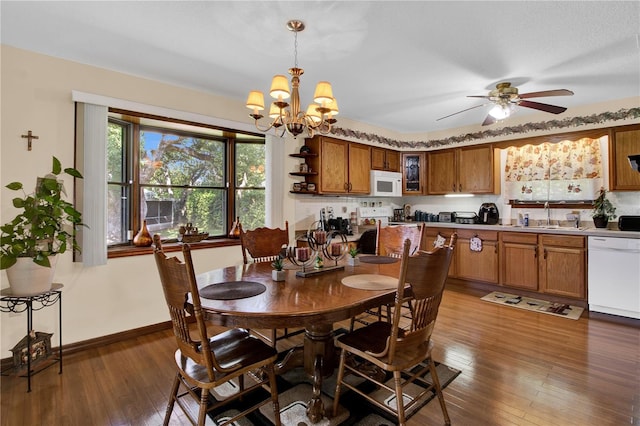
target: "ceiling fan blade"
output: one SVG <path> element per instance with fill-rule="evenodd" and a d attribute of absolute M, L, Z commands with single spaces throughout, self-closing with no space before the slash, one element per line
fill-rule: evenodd
<path fill-rule="evenodd" d="M 562 96 L 569 96 L 575 93 L 571 91 L 566 89 L 559 89 L 555 90 L 549 90 L 545 91 L 533 92 L 521 94 L 519 96 L 520 99 L 524 99 L 538 97 Z"/>
<path fill-rule="evenodd" d="M 474 98 L 478 98 L 491 99 L 490 96 L 484 95 L 469 95 L 466 97 Z"/>
<path fill-rule="evenodd" d="M 496 122 L 497 120 L 496 118 L 489 114 L 487 116 L 482 124 L 482 126 L 490 125 Z"/>
<path fill-rule="evenodd" d="M 448 115 L 437 119 L 435 120 L 437 121 L 450 117 L 454 115 L 474 109 L 480 107 L 487 105 L 487 103 L 483 103 L 485 104 L 478 105 L 462 110 Z"/>
<path fill-rule="evenodd" d="M 555 114 L 559 114 L 565 111 L 568 108 L 552 105 L 531 101 L 521 100 L 516 103 L 520 106 L 526 107 L 551 113 Z"/>

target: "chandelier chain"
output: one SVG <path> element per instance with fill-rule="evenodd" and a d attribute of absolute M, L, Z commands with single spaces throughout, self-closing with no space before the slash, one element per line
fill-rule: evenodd
<path fill-rule="evenodd" d="M 298 41 L 297 39 L 298 31 L 294 31 L 294 67 L 297 68 L 298 68 L 298 60 L 297 53 L 298 55 L 297 49 L 298 51 Z"/>

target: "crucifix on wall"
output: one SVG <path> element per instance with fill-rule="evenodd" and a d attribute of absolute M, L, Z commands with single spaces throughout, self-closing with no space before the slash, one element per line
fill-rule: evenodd
<path fill-rule="evenodd" d="M 29 130 L 26 135 L 21 135 L 22 138 L 26 138 L 28 141 L 28 151 L 31 151 L 32 149 L 32 140 L 37 139 L 40 137 L 33 135 L 31 130 Z"/>

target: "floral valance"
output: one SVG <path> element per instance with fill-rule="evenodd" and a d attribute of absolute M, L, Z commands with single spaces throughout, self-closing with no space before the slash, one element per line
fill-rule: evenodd
<path fill-rule="evenodd" d="M 600 143 L 599 139 L 582 138 L 576 141 L 564 141 L 556 143 L 547 143 L 508 148 L 505 169 L 506 194 L 508 199 L 521 200 L 591 200 L 603 183 L 602 174 L 602 161 Z"/>

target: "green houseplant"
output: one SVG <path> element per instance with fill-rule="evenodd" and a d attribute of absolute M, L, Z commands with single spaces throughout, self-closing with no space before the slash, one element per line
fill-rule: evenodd
<path fill-rule="evenodd" d="M 348 252 L 350 256 L 347 260 L 347 264 L 354 266 L 359 264 L 359 259 L 356 257 L 358 253 L 358 251 L 357 247 L 353 246 L 351 246 L 348 251 Z"/>
<path fill-rule="evenodd" d="M 283 270 L 284 264 L 283 258 L 279 256 L 278 258 L 273 261 L 271 265 L 274 269 L 272 271 L 272 280 L 277 281 L 284 281 L 285 279 L 285 271 Z"/>
<path fill-rule="evenodd" d="M 11 190 L 23 192 L 23 197 L 12 198 L 13 206 L 20 210 L 15 218 L 1 227 L 0 248 L 0 269 L 6 269 L 13 294 L 28 294 L 40 292 L 50 289 L 57 254 L 63 253 L 68 249 L 79 249 L 75 236 L 77 227 L 82 226 L 82 215 L 73 205 L 64 199 L 66 192 L 58 176 L 63 173 L 76 178 L 83 178 L 75 168 L 62 168 L 60 161 L 54 155 L 51 173 L 37 178 L 36 187 L 32 194 L 25 194 L 23 182 L 12 182 L 5 186 Z M 33 282 L 39 278 L 32 277 L 31 272 L 50 278 L 48 284 Z M 27 282 L 19 284 L 16 280 L 22 278 Z M 24 267 L 30 270 L 25 277 Z"/>
<path fill-rule="evenodd" d="M 603 188 L 601 188 L 598 195 L 593 204 L 594 208 L 592 215 L 593 220 L 596 228 L 606 228 L 609 220 L 617 217 L 615 213 L 616 209 L 613 205 L 610 200 L 606 198 L 607 191 Z"/>

